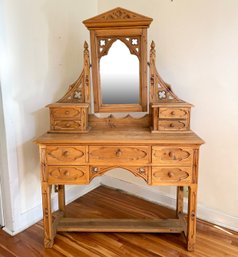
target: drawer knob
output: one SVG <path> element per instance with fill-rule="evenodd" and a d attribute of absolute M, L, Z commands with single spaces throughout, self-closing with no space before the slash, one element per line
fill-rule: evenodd
<path fill-rule="evenodd" d="M 119 148 L 116 152 L 116 156 L 119 157 L 122 155 L 122 152 Z"/>
<path fill-rule="evenodd" d="M 175 115 L 175 111 L 172 111 L 171 114 L 173 117 Z"/>
<path fill-rule="evenodd" d="M 91 171 L 93 172 L 91 173 L 97 173 L 99 171 L 98 167 L 92 167 Z"/>
<path fill-rule="evenodd" d="M 70 154 L 69 153 L 68 151 L 64 151 L 63 154 L 64 157 L 66 157 Z"/>
<path fill-rule="evenodd" d="M 140 174 L 144 174 L 145 172 L 145 168 L 141 167 L 140 169 L 139 167 L 139 172 Z"/>
<path fill-rule="evenodd" d="M 67 116 L 70 112 L 69 111 L 65 111 L 65 113 Z"/>
<path fill-rule="evenodd" d="M 64 170 L 64 174 L 63 172 L 64 176 L 69 176 L 69 171 L 68 170 Z"/>
<path fill-rule="evenodd" d="M 172 123 L 170 123 L 169 127 L 173 128 L 174 126 L 174 124 Z"/>
<path fill-rule="evenodd" d="M 65 127 L 66 125 L 66 127 L 70 127 L 70 123 L 66 123 Z"/>
<path fill-rule="evenodd" d="M 168 177 L 170 177 L 170 178 L 174 177 L 174 173 L 171 171 L 168 172 Z"/>

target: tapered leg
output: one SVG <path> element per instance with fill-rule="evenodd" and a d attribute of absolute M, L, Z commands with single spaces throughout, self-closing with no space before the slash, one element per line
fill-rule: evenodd
<path fill-rule="evenodd" d="M 63 185 L 59 185 L 58 188 L 58 196 L 59 210 L 63 212 L 64 214 L 65 210 L 65 186 Z"/>
<path fill-rule="evenodd" d="M 195 184 L 196 185 L 191 185 L 189 186 L 188 205 L 188 218 L 187 243 L 187 250 L 190 251 L 194 251 L 195 240 L 196 236 L 196 214 L 197 196 L 197 185 Z"/>
<path fill-rule="evenodd" d="M 44 244 L 45 248 L 50 248 L 53 246 L 54 240 L 53 232 L 52 227 L 52 219 L 51 200 L 51 193 L 52 187 L 50 184 L 49 186 L 47 182 L 42 182 L 42 198 L 43 214 L 44 232 Z"/>
<path fill-rule="evenodd" d="M 184 191 L 184 187 L 182 186 L 178 186 L 177 189 L 177 199 L 176 214 L 178 219 L 180 213 L 181 215 L 183 212 L 183 205 Z"/>

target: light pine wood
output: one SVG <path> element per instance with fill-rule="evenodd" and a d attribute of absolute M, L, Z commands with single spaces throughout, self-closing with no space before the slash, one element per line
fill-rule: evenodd
<path fill-rule="evenodd" d="M 188 250 L 193 252 L 196 238 L 196 202 L 198 175 L 199 147 L 205 142 L 190 130 L 190 114 L 192 105 L 183 101 L 176 96 L 169 85 L 162 80 L 156 68 L 156 54 L 154 41 L 152 42 L 150 52 L 150 72 L 149 91 L 147 87 L 147 31 L 152 19 L 121 8 L 117 8 L 83 22 L 90 31 L 94 107 L 94 112 L 108 112 L 107 116 L 102 118 L 90 113 L 91 109 L 90 74 L 90 59 L 87 41 L 84 45 L 84 59 L 83 70 L 80 76 L 69 88 L 65 95 L 56 103 L 48 105 L 50 112 L 50 131 L 34 141 L 39 145 L 41 164 L 42 196 L 44 223 L 44 244 L 46 248 L 52 248 L 59 231 L 100 232 L 156 232 L 181 233 L 185 235 Z M 172 185 L 177 187 L 177 208 L 175 217 L 162 220 L 151 217 L 153 219 L 112 219 L 88 219 L 69 217 L 65 218 L 65 185 L 86 185 L 96 177 L 104 174 L 115 168 L 121 168 L 144 180 L 149 185 L 167 186 Z M 106 104 L 102 103 L 100 79 L 100 58 L 108 54 L 112 45 L 117 40 L 122 41 L 133 55 L 139 60 L 139 73 L 140 81 L 139 85 L 140 99 L 138 104 Z M 52 185 L 57 186 L 58 192 L 59 212 L 52 216 L 51 197 L 51 191 Z M 189 186 L 188 209 L 188 219 L 183 218 L 183 186 Z M 146 112 L 148 105 L 149 109 L 142 118 L 135 118 L 130 114 L 120 117 L 113 116 L 110 112 Z M 150 92 L 149 103 L 147 103 L 147 92 Z M 122 208 L 119 203 L 118 208 Z"/>
<path fill-rule="evenodd" d="M 57 230 L 59 231 L 82 232 L 123 232 L 144 233 L 142 232 L 151 233 L 178 233 L 183 232 L 184 227 L 183 224 L 184 220 L 182 216 L 178 219 L 136 219 L 138 220 L 132 219 L 88 219 L 66 218 L 60 219 Z"/>
<path fill-rule="evenodd" d="M 57 232 L 55 239 L 55 243 L 51 249 L 44 249 L 43 240 L 44 237 L 43 222 L 41 221 L 13 237 L 0 230 L 0 257 L 36 257 L 40 256 L 51 257 L 73 256 L 94 257 L 120 257 L 124 256 L 129 257 L 154 257 L 159 256 L 168 257 L 172 256 L 193 257 L 238 257 L 238 233 L 197 219 L 197 229 L 196 246 L 194 252 L 188 252 L 185 247 L 185 238 L 183 234 L 165 233 L 96 233 L 83 233 Z M 166 217 L 172 220 L 176 215 L 175 211 L 124 193 L 120 191 L 104 187 L 99 187 L 66 206 L 66 215 L 75 218 L 80 217 L 84 219 L 108 219 L 106 218 L 115 219 L 157 219 Z"/>

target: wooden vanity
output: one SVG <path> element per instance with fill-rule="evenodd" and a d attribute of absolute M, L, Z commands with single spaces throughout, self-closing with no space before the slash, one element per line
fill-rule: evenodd
<path fill-rule="evenodd" d="M 64 97 L 55 103 L 48 105 L 50 112 L 50 130 L 35 141 L 39 146 L 41 163 L 42 191 L 45 240 L 44 244 L 47 249 L 53 246 L 55 234 L 59 231 L 102 232 L 117 232 L 184 233 L 187 241 L 187 249 L 191 252 L 194 248 L 196 233 L 196 208 L 198 173 L 199 148 L 203 140 L 190 130 L 190 117 L 192 105 L 183 101 L 176 96 L 169 85 L 162 80 L 156 69 L 155 60 L 155 43 L 151 43 L 149 64 L 147 60 L 147 31 L 152 19 L 121 8 L 117 8 L 83 22 L 90 31 L 91 43 L 91 70 L 88 45 L 85 41 L 84 50 L 84 68 L 78 80 L 70 86 Z M 143 179 L 149 186 L 177 186 L 177 219 L 147 219 L 139 220 L 117 219 L 86 219 L 65 217 L 65 185 L 69 184 L 78 185 L 87 185 L 95 178 L 114 168 L 122 168 Z M 119 42 L 128 49 L 128 54 L 135 57 L 132 62 L 138 61 L 138 69 L 137 86 L 133 81 L 125 82 L 127 86 L 123 88 L 123 73 L 115 76 L 115 82 L 110 82 L 108 88 L 106 80 L 107 74 L 103 76 L 104 57 L 113 53 L 114 44 Z M 120 94 L 115 85 L 119 85 L 124 90 L 134 85 L 133 97 L 125 103 L 123 97 L 115 103 L 111 103 L 105 90 L 111 90 L 109 96 L 113 96 L 114 90 L 120 99 Z M 52 185 L 57 186 L 59 203 L 59 211 L 52 215 L 51 206 L 51 195 Z M 184 186 L 189 188 L 188 199 L 188 213 L 186 218 L 183 213 Z M 133 112 L 144 112 L 144 116 L 138 119 L 133 116 Z M 125 117 L 117 117 L 116 112 L 125 113 Z M 108 113 L 107 117 L 101 117 L 96 113 Z M 147 70 L 149 70 L 149 81 L 147 81 Z M 118 66 L 119 72 L 123 70 L 122 66 Z M 91 90 L 94 100 L 91 104 Z M 91 74 L 93 85 L 91 89 Z M 125 92 L 126 97 L 130 91 Z M 109 66 L 106 70 L 110 73 Z"/>

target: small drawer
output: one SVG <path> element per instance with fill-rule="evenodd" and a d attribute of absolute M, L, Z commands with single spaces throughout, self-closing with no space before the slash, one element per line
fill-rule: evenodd
<path fill-rule="evenodd" d="M 182 147 L 184 148 L 176 147 L 165 147 L 153 146 L 152 149 L 152 162 L 153 164 L 162 165 L 185 165 L 190 166 L 192 165 L 193 155 L 193 150 L 192 148 Z"/>
<path fill-rule="evenodd" d="M 152 167 L 152 183 L 153 185 L 174 184 L 178 185 L 179 184 L 186 184 L 191 183 L 192 179 L 192 167 Z"/>
<path fill-rule="evenodd" d="M 68 166 L 70 167 L 64 166 L 48 166 L 47 169 L 47 173 L 48 183 L 57 184 L 83 184 L 88 184 L 89 182 L 89 177 L 88 166 Z"/>
<path fill-rule="evenodd" d="M 89 148 L 89 161 L 92 163 L 104 163 L 109 164 L 107 163 L 114 164 L 131 162 L 136 163 L 148 163 L 150 159 L 150 148 L 146 146 L 130 146 L 126 147 L 110 146 L 92 146 L 90 147 Z"/>
<path fill-rule="evenodd" d="M 82 129 L 81 121 L 79 120 L 57 120 L 53 121 L 53 122 L 52 126 L 54 130 L 57 130 L 62 131 L 60 130 L 67 131 L 74 131 L 78 130 L 81 131 Z"/>
<path fill-rule="evenodd" d="M 188 122 L 188 120 L 159 120 L 158 125 L 159 130 L 170 131 L 172 130 L 173 131 L 179 130 L 184 131 L 189 129 Z"/>
<path fill-rule="evenodd" d="M 189 108 L 159 108 L 159 117 L 162 118 L 171 118 L 182 119 L 186 119 L 188 117 L 189 113 Z"/>
<path fill-rule="evenodd" d="M 74 146 L 71 147 L 67 146 L 48 146 L 46 149 L 46 155 L 47 163 L 50 165 L 59 165 L 57 164 L 65 165 L 72 164 L 72 165 L 85 163 L 86 159 L 85 152 L 85 146 Z"/>
<path fill-rule="evenodd" d="M 54 119 L 71 118 L 80 118 L 81 116 L 81 108 L 73 108 L 66 107 L 62 108 L 51 108 L 51 114 L 52 114 Z"/>

